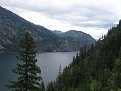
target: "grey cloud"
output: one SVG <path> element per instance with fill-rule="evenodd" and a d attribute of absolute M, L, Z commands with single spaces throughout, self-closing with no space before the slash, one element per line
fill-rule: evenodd
<path fill-rule="evenodd" d="M 63 17 L 63 15 L 60 19 L 61 21 L 61 19 L 68 22 L 68 21 L 73 25 L 84 27 L 95 27 L 104 28 L 108 27 L 108 28 L 115 24 L 115 22 L 119 20 L 117 16 L 111 11 L 110 10 L 102 9 L 102 7 L 85 7 L 84 10 L 83 8 L 81 13 L 81 9 L 77 9 L 76 11 L 76 7 L 74 10 L 73 8 L 74 12 L 72 11 L 69 15 L 73 17 Z M 90 22 L 91 20 L 92 22 L 92 23 Z M 106 8 L 105 6 L 104 8 Z"/>
<path fill-rule="evenodd" d="M 96 23 L 90 23 L 90 21 L 85 21 L 87 22 L 77 22 L 72 24 L 76 26 L 87 27 L 91 27 L 104 28 L 109 28 L 115 24 L 111 22 L 112 23 L 106 22 L 102 21 L 104 22 L 93 21 Z"/>
<path fill-rule="evenodd" d="M 15 3 L 10 0 L 11 1 L 7 0 L 2 1 L 4 0 L 1 1 L 2 5 L 3 5 L 15 8 L 15 7 L 20 8 L 31 11 L 35 11 L 39 13 L 43 14 L 48 17 L 52 19 L 53 19 L 57 20 L 61 22 L 65 22 L 70 24 L 74 26 L 83 27 L 93 27 L 104 28 L 108 27 L 108 28 L 115 24 L 115 22 L 119 20 L 119 16 L 118 18 L 115 13 L 114 13 L 112 9 L 106 6 L 98 6 L 93 4 L 89 4 L 83 5 L 79 3 L 73 4 L 75 5 L 63 6 L 58 6 L 54 4 L 41 4 L 41 3 L 37 5 L 33 5 L 26 2 L 28 1 L 22 0 L 24 2 L 18 3 L 20 2 L 16 3 L 18 2 Z M 8 1 L 9 3 L 6 2 Z"/>

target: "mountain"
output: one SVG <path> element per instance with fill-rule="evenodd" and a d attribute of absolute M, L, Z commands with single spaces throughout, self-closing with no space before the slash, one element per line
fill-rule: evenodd
<path fill-rule="evenodd" d="M 12 12 L 5 9 L 1 7 L 0 8 L 0 49 L 3 50 L 7 51 L 11 51 L 15 50 L 18 44 L 18 42 L 22 36 L 23 36 L 26 31 L 27 31 L 32 35 L 38 46 L 38 50 L 43 50 L 44 52 L 44 48 L 46 48 L 51 47 L 56 48 L 55 40 L 56 41 L 58 39 L 56 35 L 51 32 L 51 31 L 46 28 L 42 26 L 36 25 L 20 17 Z"/>
<path fill-rule="evenodd" d="M 95 43 L 96 42 L 94 38 L 91 38 L 93 37 L 88 34 L 80 31 L 72 30 L 70 30 L 62 34 L 61 35 L 62 38 L 66 38 L 70 41 L 73 41 L 71 40 L 79 42 L 79 44 L 82 44 L 87 46 L 88 48 L 91 44 L 92 46 L 92 42 L 94 45 Z"/>
<path fill-rule="evenodd" d="M 64 33 L 61 31 L 55 30 L 51 32 L 53 32 L 53 33 L 59 36 L 60 35 Z"/>
<path fill-rule="evenodd" d="M 51 82 L 47 87 L 47 90 L 45 91 L 120 91 L 121 89 L 121 19 L 118 24 L 114 27 L 113 27 L 108 31 L 107 35 L 104 36 L 96 42 L 95 47 L 93 44 L 90 49 L 86 49 L 86 47 L 83 47 L 81 48 L 79 53 L 73 58 L 73 62 L 67 67 L 66 67 L 61 74 L 60 70 L 62 69 L 59 69 L 59 73 L 56 81 L 55 82 Z M 53 89 L 55 90 L 48 90 L 50 89 L 54 88 Z"/>
<path fill-rule="evenodd" d="M 75 44 L 77 45 L 73 45 L 71 44 L 73 44 L 73 42 L 72 42 L 68 41 L 68 39 L 64 37 L 64 38 L 58 36 L 56 32 L 56 34 L 54 33 L 50 30 L 42 26 L 38 25 L 36 25 L 22 18 L 14 13 L 10 11 L 5 9 L 5 8 L 0 7 L 0 51 L 6 52 L 10 52 L 15 51 L 21 38 L 27 30 L 27 32 L 29 32 L 34 39 L 36 43 L 37 47 L 37 51 L 77 51 L 78 47 L 77 49 L 78 46 L 82 46 L 85 44 L 81 43 L 83 44 L 76 44 L 75 42 L 78 42 L 76 41 L 75 40 L 74 43 Z M 72 47 L 73 46 L 76 47 L 75 49 Z M 89 42 L 88 39 L 87 42 Z"/>
<path fill-rule="evenodd" d="M 57 34 L 56 32 L 56 35 L 60 37 L 60 40 L 58 42 L 60 46 L 59 45 L 59 49 L 61 49 L 63 51 L 72 51 L 76 50 L 76 51 L 80 50 L 80 47 L 84 46 L 84 45 L 89 48 L 93 43 L 94 45 L 96 41 L 95 40 L 95 39 L 90 36 L 90 35 L 80 31 L 73 30 L 69 30 L 69 31 Z"/>

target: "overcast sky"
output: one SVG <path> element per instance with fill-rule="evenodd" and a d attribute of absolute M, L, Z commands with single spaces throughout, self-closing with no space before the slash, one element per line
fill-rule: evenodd
<path fill-rule="evenodd" d="M 76 30 L 85 32 L 92 35 L 93 37 L 97 39 L 104 34 L 106 34 L 109 28 L 111 28 L 115 24 L 119 23 L 118 22 L 121 18 L 121 0 L 0 0 L 0 5 L 10 10 L 24 18 L 36 24 L 38 24 L 44 26 L 49 29 L 54 30 L 66 31 L 71 30 Z"/>

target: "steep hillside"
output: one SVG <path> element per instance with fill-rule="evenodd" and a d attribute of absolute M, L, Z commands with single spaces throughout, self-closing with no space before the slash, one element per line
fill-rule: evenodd
<path fill-rule="evenodd" d="M 55 89 L 53 90 L 52 91 L 120 91 L 121 89 L 121 20 L 120 20 L 118 25 L 117 26 L 110 29 L 106 36 L 103 36 L 103 38 L 98 40 L 95 46 L 92 45 L 90 49 L 88 50 L 87 51 L 86 47 L 82 47 L 79 53 L 77 53 L 76 57 L 73 58 L 73 62 L 67 67 L 63 70 L 63 73 L 59 72 L 56 82 L 51 82 L 47 87 L 47 91 L 51 91 L 50 89 Z"/>
<path fill-rule="evenodd" d="M 34 39 L 36 43 L 37 47 L 37 51 L 43 51 L 41 52 L 50 51 L 77 51 L 80 49 L 77 47 L 85 45 L 86 43 L 83 42 L 77 43 L 77 41 L 74 41 L 72 42 L 67 39 L 64 38 L 64 39 L 58 36 L 54 33 L 48 29 L 42 26 L 36 25 L 24 19 L 10 11 L 5 9 L 1 7 L 0 8 L 0 52 L 10 52 L 15 51 L 18 45 L 18 41 L 19 41 L 26 31 L 30 33 Z M 73 40 L 74 40 L 74 37 L 70 38 Z M 86 41 L 84 42 L 88 42 L 90 41 Z M 82 41 L 81 39 L 80 41 Z"/>
<path fill-rule="evenodd" d="M 10 11 L 7 10 L 1 7 L 0 8 L 0 47 L 1 45 L 0 49 L 6 50 L 9 51 L 15 50 L 15 49 L 18 44 L 18 42 L 25 32 L 28 31 L 33 37 L 38 45 L 38 50 L 44 50 L 44 48 L 50 47 L 55 48 L 56 48 L 56 46 L 55 42 L 58 38 L 49 30 L 45 28 L 42 26 L 36 25 L 27 21 L 15 14 Z M 41 46 L 41 49 L 40 48 Z"/>

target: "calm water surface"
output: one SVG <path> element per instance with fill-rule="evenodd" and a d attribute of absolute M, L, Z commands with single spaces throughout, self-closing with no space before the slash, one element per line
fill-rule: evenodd
<path fill-rule="evenodd" d="M 45 85 L 46 84 L 51 81 L 55 80 L 58 73 L 59 67 L 61 64 L 62 69 L 69 65 L 72 61 L 74 55 L 75 57 L 76 53 L 77 52 L 50 52 L 46 53 L 37 53 L 37 56 L 36 57 L 38 61 L 37 63 L 40 68 L 41 68 L 42 74 L 41 73 L 44 83 L 45 81 Z M 11 91 L 9 90 L 4 86 L 8 83 L 9 80 L 14 80 L 16 77 L 14 73 L 13 74 L 11 70 L 15 68 L 16 67 L 16 63 L 19 62 L 17 58 L 16 60 L 16 55 L 13 53 L 2 53 L 4 54 L 0 54 L 0 91 Z"/>

